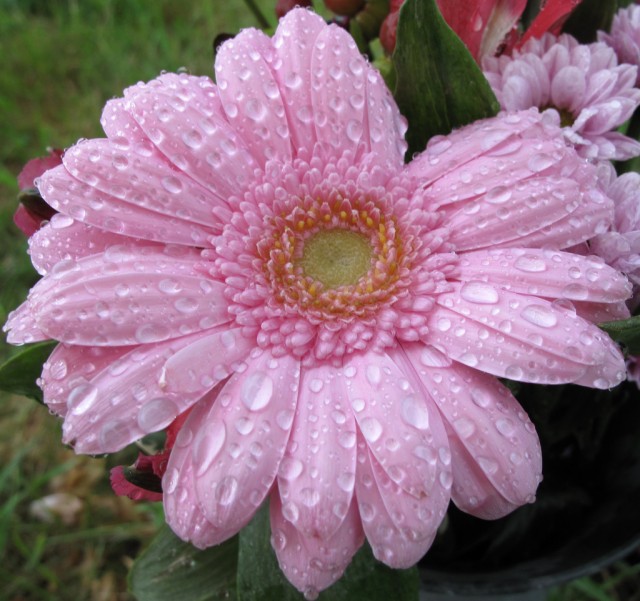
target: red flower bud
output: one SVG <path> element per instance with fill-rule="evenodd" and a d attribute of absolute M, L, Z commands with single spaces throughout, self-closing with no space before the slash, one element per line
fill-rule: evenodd
<path fill-rule="evenodd" d="M 278 0 L 276 4 L 275 10 L 276 14 L 279 19 L 281 18 L 290 11 L 297 6 L 304 7 L 312 7 L 312 0 Z"/>
<path fill-rule="evenodd" d="M 365 0 L 325 0 L 326 7 L 337 15 L 348 16 L 353 16 L 359 12 L 363 7 L 365 3 Z"/>

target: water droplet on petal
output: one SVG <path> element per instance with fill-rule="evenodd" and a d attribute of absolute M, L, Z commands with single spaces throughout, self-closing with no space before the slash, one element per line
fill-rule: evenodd
<path fill-rule="evenodd" d="M 429 414 L 426 406 L 411 395 L 402 401 L 401 414 L 404 421 L 408 424 L 420 430 L 425 430 L 429 428 Z"/>
<path fill-rule="evenodd" d="M 460 294 L 467 301 L 479 304 L 496 304 L 499 300 L 499 296 L 497 290 L 492 286 L 483 282 L 468 282 L 461 287 Z"/>
<path fill-rule="evenodd" d="M 164 398 L 156 398 L 143 405 L 138 414 L 137 421 L 138 425 L 143 432 L 147 433 L 159 431 L 170 424 L 177 416 L 179 412 L 178 408 L 171 400 Z"/>
<path fill-rule="evenodd" d="M 248 376 L 243 382 L 240 394 L 242 402 L 251 411 L 258 411 L 267 406 L 271 399 L 273 394 L 273 380 L 265 373 L 261 371 L 256 371 Z"/>
<path fill-rule="evenodd" d="M 224 422 L 217 421 L 205 428 L 201 427 L 195 438 L 192 449 L 192 458 L 196 476 L 202 476 L 209 468 L 222 449 L 226 440 L 226 428 Z"/>
<path fill-rule="evenodd" d="M 377 441 L 380 437 L 383 431 L 382 426 L 379 421 L 374 417 L 364 419 L 361 424 L 361 429 L 362 433 L 368 442 L 373 443 Z"/>

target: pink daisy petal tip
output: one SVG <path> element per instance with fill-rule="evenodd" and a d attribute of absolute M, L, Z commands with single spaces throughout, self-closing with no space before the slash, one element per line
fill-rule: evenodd
<path fill-rule="evenodd" d="M 345 31 L 298 7 L 285 14 L 272 38 L 249 29 L 219 48 L 215 79 L 172 73 L 125 90 L 124 98 L 108 101 L 101 119 L 107 138 L 78 143 L 39 182 L 44 199 L 60 213 L 31 237 L 30 253 L 42 277 L 5 326 L 12 344 L 52 339 L 60 342 L 44 367 L 41 381 L 46 405 L 64 419 L 63 436 L 79 453 L 112 453 L 174 423 L 166 470 L 152 470 L 161 479 L 166 520 L 177 535 L 201 548 L 221 543 L 244 527 L 269 496 L 275 550 L 286 577 L 309 597 L 337 580 L 366 537 L 376 557 L 395 569 L 413 566 L 431 546 L 451 499 L 466 511 L 490 520 L 532 500 L 541 476 L 539 441 L 530 420 L 496 377 L 545 384 L 575 383 L 605 389 L 618 383 L 625 364 L 618 347 L 592 323 L 596 315 L 617 314 L 630 291 L 618 263 L 571 252 L 613 232 L 617 188 L 604 186 L 599 170 L 568 145 L 556 115 L 532 109 L 506 112 L 431 140 L 426 150 L 404 166 L 406 124 L 385 84 Z M 128 488 L 117 471 L 114 486 L 126 494 L 141 494 Z"/>

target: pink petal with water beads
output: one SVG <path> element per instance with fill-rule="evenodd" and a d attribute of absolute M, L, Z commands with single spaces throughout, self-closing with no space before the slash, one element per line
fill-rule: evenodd
<path fill-rule="evenodd" d="M 342 525 L 350 505 L 354 489 L 356 465 L 356 428 L 350 405 L 344 373 L 329 365 L 320 365 L 302 369 L 300 392 L 291 437 L 278 473 L 278 487 L 282 501 L 284 514 L 303 537 L 324 540 L 330 539 Z"/>
<path fill-rule="evenodd" d="M 549 127 L 544 117 L 535 109 L 509 113 L 504 112 L 489 120 L 480 120 L 452 132 L 446 136 L 435 136 L 429 142 L 426 149 L 411 161 L 406 168 L 407 172 L 422 189 L 438 191 L 433 197 L 437 208 L 452 202 L 457 202 L 456 190 L 452 189 L 452 185 L 464 183 L 462 176 L 466 168 L 473 165 L 478 172 L 477 185 L 483 184 L 487 190 L 506 181 L 514 184 L 531 176 L 531 171 L 527 165 L 529 159 L 541 152 L 546 154 L 554 149 L 561 149 L 558 143 L 561 135 L 558 129 L 555 136 L 546 131 Z M 530 138 L 536 138 L 536 148 L 532 147 Z M 486 168 L 489 161 L 495 170 Z"/>
<path fill-rule="evenodd" d="M 578 315 L 584 319 L 593 323 L 598 324 L 609 321 L 614 321 L 628 319 L 631 315 L 626 302 L 608 303 L 571 302 L 569 309 L 575 310 Z"/>
<path fill-rule="evenodd" d="M 220 543 L 236 533 L 224 528 L 215 528 L 206 518 L 199 504 L 195 486 L 194 467 L 192 462 L 194 431 L 198 428 L 212 404 L 215 403 L 220 388 L 216 388 L 196 404 L 179 432 L 169 458 L 167 468 L 162 481 L 164 510 L 167 523 L 178 536 L 201 549 Z M 208 426 L 215 428 L 214 423 Z"/>
<path fill-rule="evenodd" d="M 452 284 L 453 290 L 438 297 L 437 305 L 430 317 L 430 331 L 425 341 L 439 348 L 452 359 L 485 372 L 515 380 L 542 383 L 579 383 L 590 386 L 601 380 L 603 371 L 610 375 L 609 387 L 617 385 L 621 381 L 616 374 L 623 369 L 624 361 L 620 352 L 613 353 L 607 338 L 597 327 L 577 316 L 574 312 L 544 299 L 516 294 L 481 281 Z"/>
<path fill-rule="evenodd" d="M 271 543 L 276 553 L 280 567 L 289 581 L 310 600 L 316 599 L 320 591 L 328 587 L 340 578 L 353 557 L 364 541 L 364 537 L 355 499 L 351 503 L 341 526 L 330 539 L 324 540 L 303 536 L 285 516 L 279 494 L 275 489 L 270 499 Z"/>
<path fill-rule="evenodd" d="M 601 230 L 612 220 L 612 206 L 610 201 L 596 190 L 584 191 L 575 179 L 540 176 L 514 186 L 497 186 L 471 201 L 448 207 L 448 223 L 452 233 L 450 240 L 458 251 L 462 251 L 503 246 L 535 247 L 544 245 L 548 247 L 555 246 L 561 248 L 582 242 L 592 236 L 598 223 L 602 221 Z"/>
<path fill-rule="evenodd" d="M 74 346 L 62 343 L 57 345 L 43 366 L 41 378 L 41 385 L 44 401 L 51 411 L 62 417 L 66 415 L 68 408 L 67 402 L 73 389 L 80 385 L 88 385 L 91 379 L 131 351 L 131 347 L 96 347 Z"/>
<path fill-rule="evenodd" d="M 98 362 L 102 370 L 93 372 L 90 376 L 75 382 L 73 387 L 69 384 L 68 408 L 63 426 L 63 439 L 65 443 L 72 444 L 77 453 L 94 454 L 115 452 L 150 433 L 164 429 L 180 414 L 198 400 L 199 396 L 183 393 L 179 395 L 167 393 L 160 384 L 162 368 L 168 358 L 191 341 L 189 337 L 157 344 L 130 348 L 116 360 L 107 365 L 102 361 Z"/>
<path fill-rule="evenodd" d="M 358 468 L 356 483 L 356 496 L 365 534 L 376 558 L 391 567 L 401 569 L 413 566 L 428 550 L 445 515 L 450 496 L 451 476 L 450 455 L 443 427 L 442 440 L 434 441 L 434 447 L 426 447 L 417 461 L 428 461 L 433 464 L 438 474 L 428 493 L 418 498 L 408 493 L 392 482 L 366 446 L 363 439 L 359 437 Z M 439 452 L 435 446 L 442 444 Z"/>
<path fill-rule="evenodd" d="M 481 250 L 462 254 L 454 272 L 450 277 L 466 282 L 479 280 L 490 282 L 494 286 L 522 294 L 579 301 L 610 303 L 627 300 L 631 293 L 631 286 L 625 277 L 617 271 L 603 263 L 598 257 L 588 257 L 560 251 L 522 248 L 508 248 L 510 249 Z"/>
<path fill-rule="evenodd" d="M 368 70 L 352 37 L 343 29 L 336 27 L 323 28 L 316 39 L 311 62 L 311 83 L 312 103 L 318 140 L 333 149 L 333 156 L 338 157 L 348 149 L 358 158 L 358 148 L 368 137 L 366 130 L 368 126 L 366 120 L 367 76 Z"/>
<path fill-rule="evenodd" d="M 240 138 L 227 121 L 214 83 L 207 77 L 170 74 L 162 75 L 146 84 L 140 83 L 125 90 L 125 98 L 112 101 L 106 105 L 102 120 L 103 128 L 114 145 L 131 144 L 131 149 L 139 154 L 156 157 L 162 162 L 168 161 L 175 168 L 205 188 L 219 199 L 212 205 L 219 212 L 230 196 L 248 188 L 251 174 L 258 165 Z"/>
<path fill-rule="evenodd" d="M 84 257 L 104 252 L 110 246 L 126 244 L 132 244 L 133 240 L 129 237 L 123 236 L 74 220 L 70 217 L 61 213 L 57 213 L 51 218 L 50 222 L 32 235 L 29 239 L 29 253 L 32 263 L 37 271 L 42 275 L 48 274 L 59 261 L 74 261 Z M 145 246 L 149 246 L 150 242 L 144 242 Z"/>
<path fill-rule="evenodd" d="M 273 64 L 281 64 L 273 70 L 283 99 L 291 134 L 292 148 L 300 152 L 301 149 L 312 150 L 317 139 L 314 123 L 311 95 L 311 61 L 316 38 L 326 25 L 323 19 L 310 11 L 296 11 L 295 15 L 288 15 L 281 19 L 273 40 L 276 58 Z"/>
<path fill-rule="evenodd" d="M 33 313 L 40 328 L 51 337 L 64 342 L 93 346 L 116 346 L 152 343 L 208 329 L 229 320 L 226 301 L 223 296 L 224 284 L 204 278 L 194 269 L 193 253 L 172 256 L 169 249 L 133 247 L 111 247 L 102 254 L 84 258 L 69 264 L 58 263 L 52 276 L 41 280 L 32 290 L 30 295 Z"/>
<path fill-rule="evenodd" d="M 14 310 L 9 313 L 8 318 L 3 327 L 3 331 L 7 332 L 7 342 L 10 344 L 19 345 L 48 340 L 50 337 L 42 331 L 36 321 L 31 301 L 28 299 Z"/>
<path fill-rule="evenodd" d="M 452 450 L 454 455 L 452 465 L 453 479 L 452 497 L 460 508 L 475 515 L 492 519 L 504 515 L 522 504 L 532 501 L 541 478 L 542 462 L 539 442 L 533 425 L 509 390 L 495 378 L 455 362 L 448 365 L 445 357 L 432 348 L 419 344 L 404 344 L 403 348 L 415 369 L 420 375 L 424 393 L 432 398 L 449 428 L 449 439 L 459 443 Z M 498 509 L 504 512 L 497 516 Z"/>
<path fill-rule="evenodd" d="M 404 371 L 387 355 L 370 352 L 363 355 L 354 355 L 349 361 L 349 367 L 356 371 L 347 382 L 351 404 L 358 426 L 372 453 L 394 482 L 412 496 L 419 498 L 428 495 L 437 477 L 437 466 L 428 460 L 416 461 L 423 449 L 431 448 L 435 431 L 439 426 L 439 417 L 434 407 L 427 407 L 423 393 L 412 385 Z"/>
<path fill-rule="evenodd" d="M 130 203 L 100 191 L 77 180 L 62 165 L 46 172 L 39 178 L 38 188 L 45 201 L 56 210 L 84 223 L 111 232 L 131 237 L 160 242 L 182 244 L 188 246 L 206 246 L 206 241 L 216 230 L 189 222 L 177 217 L 169 217 L 139 205 Z"/>
<path fill-rule="evenodd" d="M 219 96 L 228 121 L 240 136 L 260 166 L 264 166 L 269 159 L 291 161 L 292 151 L 288 124 L 282 96 L 277 82 L 272 71 L 275 54 L 269 37 L 256 29 L 246 29 L 220 47 L 216 55 L 215 70 Z"/>
<path fill-rule="evenodd" d="M 130 151 L 124 152 L 107 139 L 93 139 L 79 142 L 65 153 L 63 163 L 68 172 L 75 178 L 94 189 L 118 200 L 111 203 L 121 201 L 163 215 L 218 231 L 230 217 L 231 213 L 226 203 L 164 160 L 160 160 L 155 153 L 150 156 L 142 156 Z"/>
<path fill-rule="evenodd" d="M 193 428 L 194 436 L 192 454 L 196 490 L 204 515 L 216 528 L 236 531 L 244 526 L 262 503 L 274 481 L 288 441 L 297 401 L 300 369 L 298 361 L 288 356 L 275 358 L 268 352 L 256 351 L 255 356 L 247 360 L 247 367 L 242 373 L 236 372 L 223 387 L 217 399 L 198 426 Z"/>
<path fill-rule="evenodd" d="M 166 383 L 166 390 L 178 393 L 182 391 L 204 394 L 219 382 L 230 376 L 233 372 L 242 371 L 246 368 L 244 361 L 255 347 L 255 339 L 250 336 L 244 336 L 241 328 L 229 328 L 223 325 L 211 333 L 204 335 L 175 354 L 168 360 L 163 370 L 162 381 Z"/>

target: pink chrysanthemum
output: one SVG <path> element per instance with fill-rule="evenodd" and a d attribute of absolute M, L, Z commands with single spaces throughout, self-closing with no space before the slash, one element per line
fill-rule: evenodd
<path fill-rule="evenodd" d="M 633 4 L 628 7 L 619 10 L 614 17 L 609 33 L 598 31 L 598 37 L 599 41 L 604 42 L 616 52 L 619 62 L 628 63 L 632 65 L 640 66 L 640 6 Z M 640 83 L 640 75 L 637 75 L 636 84 Z"/>
<path fill-rule="evenodd" d="M 617 178 L 613 168 L 609 168 L 607 174 L 602 178 L 610 180 L 606 189 L 608 196 L 614 200 L 615 206 L 615 215 L 614 220 L 609 231 L 597 235 L 589 243 L 590 249 L 592 253 L 603 258 L 607 264 L 624 273 L 631 281 L 633 285 L 633 296 L 629 303 L 635 308 L 638 304 L 638 295 L 640 291 L 640 174 L 633 172 L 626 173 Z"/>
<path fill-rule="evenodd" d="M 582 156 L 589 158 L 625 160 L 640 154 L 640 143 L 614 130 L 629 119 L 640 102 L 640 90 L 635 88 L 637 66 L 618 63 L 614 51 L 603 43 L 583 45 L 566 33 L 557 38 L 550 33 L 539 39 L 531 39 L 518 51 L 514 51 L 513 56 L 487 57 L 483 62 L 483 70 L 503 109 L 511 111 L 537 107 L 541 110 L 554 110 L 559 113 L 565 135 Z"/>
<path fill-rule="evenodd" d="M 9 340 L 16 344 L 51 338 L 61 342 L 43 368 L 42 385 L 47 406 L 64 418 L 64 440 L 85 454 L 116 451 L 192 409 L 172 448 L 162 487 L 166 519 L 177 534 L 201 548 L 219 543 L 243 528 L 270 494 L 272 542 L 285 575 L 310 598 L 338 578 L 366 536 L 378 558 L 392 567 L 412 566 L 429 548 L 451 498 L 463 511 L 494 519 L 533 499 L 541 474 L 540 448 L 534 428 L 508 389 L 495 376 L 540 383 L 570 382 L 603 388 L 615 386 L 626 374 L 619 348 L 590 321 L 603 307 L 623 302 L 630 292 L 626 279 L 599 260 L 561 251 L 606 230 L 614 216 L 612 202 L 599 190 L 596 170 L 566 145 L 559 126 L 535 110 L 501 115 L 431 141 L 427 150 L 405 167 L 404 121 L 378 73 L 368 65 L 347 33 L 298 8 L 282 19 L 273 39 L 250 29 L 220 47 L 215 66 L 217 85 L 207 78 L 169 74 L 125 90 L 124 98 L 108 102 L 102 121 L 108 138 L 81 142 L 66 152 L 63 165 L 44 174 L 38 185 L 45 199 L 60 213 L 30 239 L 31 259 L 44 277 L 8 321 Z"/>

